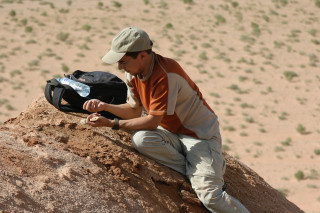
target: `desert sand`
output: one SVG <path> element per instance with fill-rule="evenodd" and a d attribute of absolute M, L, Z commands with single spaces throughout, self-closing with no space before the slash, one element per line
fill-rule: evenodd
<path fill-rule="evenodd" d="M 114 35 L 127 26 L 136 26 L 146 30 L 154 43 L 154 51 L 162 55 L 176 59 L 200 88 L 206 100 L 219 117 L 225 151 L 254 170 L 270 185 L 284 194 L 287 199 L 306 212 L 319 213 L 320 205 L 320 114 L 320 75 L 319 71 L 320 61 L 320 4 L 319 0 L 293 1 L 282 0 L 262 1 L 231 1 L 227 0 L 207 1 L 184 0 L 166 1 L 135 0 L 111 1 L 46 1 L 2 0 L 0 4 L 0 122 L 19 115 L 31 102 L 41 96 L 47 80 L 68 74 L 77 69 L 89 71 L 98 70 L 110 72 L 123 79 L 123 74 L 115 65 L 109 66 L 102 63 L 101 58 L 106 52 Z"/>

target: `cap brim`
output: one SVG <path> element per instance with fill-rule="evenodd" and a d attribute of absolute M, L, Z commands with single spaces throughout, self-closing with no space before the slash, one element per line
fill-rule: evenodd
<path fill-rule="evenodd" d="M 109 51 L 102 59 L 102 61 L 108 64 L 113 64 L 118 62 L 125 54 L 126 53 L 118 53 L 111 50 L 109 50 Z"/>

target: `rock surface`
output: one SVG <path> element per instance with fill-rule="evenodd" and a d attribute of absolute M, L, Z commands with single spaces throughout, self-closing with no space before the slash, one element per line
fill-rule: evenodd
<path fill-rule="evenodd" d="M 57 110 L 42 97 L 36 100 L 23 112 L 15 118 L 10 119 L 0 126 L 0 212 L 110 212 L 207 212 L 195 195 L 190 185 L 184 176 L 138 153 L 132 146 L 130 140 L 130 132 L 122 131 L 114 131 L 108 128 L 93 128 L 78 122 L 87 115 L 74 113 L 64 113 Z M 224 153 L 227 164 L 225 179 L 228 184 L 227 192 L 238 199 L 252 212 L 266 212 L 285 213 L 302 212 L 299 208 L 289 201 L 279 192 L 266 183 L 258 174 L 226 153 Z"/>

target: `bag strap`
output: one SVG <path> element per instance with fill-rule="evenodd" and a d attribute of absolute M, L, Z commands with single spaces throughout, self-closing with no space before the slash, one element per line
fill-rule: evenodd
<path fill-rule="evenodd" d="M 48 80 L 45 88 L 45 97 L 48 102 L 52 104 L 53 104 L 52 96 L 52 92 L 54 88 L 55 87 L 59 85 L 59 82 L 55 79 L 50 79 L 52 80 Z"/>
<path fill-rule="evenodd" d="M 47 83 L 45 90 L 45 97 L 49 103 L 50 103 L 56 108 L 61 111 L 68 112 L 87 112 L 84 110 L 72 107 L 70 104 L 62 105 L 61 106 L 61 101 L 64 93 L 66 89 L 65 88 L 65 87 L 60 84 L 56 79 L 50 79 L 52 80 L 48 80 Z"/>
<path fill-rule="evenodd" d="M 66 89 L 63 87 L 55 87 L 53 92 L 53 96 L 52 100 L 53 104 L 54 107 L 61 111 L 68 112 L 87 112 L 84 110 L 76 108 L 69 104 L 61 105 L 61 101 L 64 93 Z"/>

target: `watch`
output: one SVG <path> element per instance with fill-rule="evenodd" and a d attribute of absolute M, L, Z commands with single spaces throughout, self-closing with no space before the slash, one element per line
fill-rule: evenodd
<path fill-rule="evenodd" d="M 114 126 L 111 128 L 114 130 L 119 130 L 120 129 L 119 124 L 119 119 L 118 118 L 114 118 Z"/>

